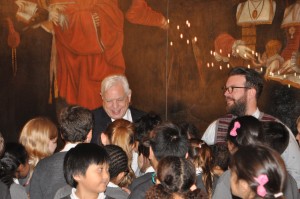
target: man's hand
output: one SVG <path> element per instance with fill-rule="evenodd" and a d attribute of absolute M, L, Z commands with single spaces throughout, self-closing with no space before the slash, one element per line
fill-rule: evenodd
<path fill-rule="evenodd" d="M 286 61 L 285 61 L 282 66 L 280 70 L 279 69 L 280 74 L 285 74 L 297 72 L 300 72 L 300 68 L 295 64 L 292 64 L 291 60 L 290 59 Z"/>
<path fill-rule="evenodd" d="M 238 44 L 240 45 L 237 45 L 235 51 L 237 55 L 244 59 L 249 60 L 255 60 L 255 58 L 253 54 L 252 55 L 253 50 L 246 46 L 242 44 Z"/>
<path fill-rule="evenodd" d="M 19 11 L 21 11 L 21 13 L 24 9 L 27 3 L 25 0 L 16 0 L 15 2 L 18 7 Z"/>

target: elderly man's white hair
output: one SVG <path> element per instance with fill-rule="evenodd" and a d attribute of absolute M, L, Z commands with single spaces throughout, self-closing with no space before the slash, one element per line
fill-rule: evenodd
<path fill-rule="evenodd" d="M 131 89 L 129 88 L 129 84 L 127 78 L 123 75 L 112 75 L 103 79 L 102 83 L 101 84 L 101 95 L 103 96 L 106 91 L 110 88 L 120 82 L 123 87 L 126 94 L 127 95 L 129 95 L 131 93 Z"/>

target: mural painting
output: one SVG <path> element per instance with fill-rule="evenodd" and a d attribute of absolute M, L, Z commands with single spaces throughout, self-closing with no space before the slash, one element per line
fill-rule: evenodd
<path fill-rule="evenodd" d="M 1 68 L 1 108 L 2 112 L 1 131 L 14 132 L 10 138 L 16 136 L 21 126 L 33 116 L 43 115 L 56 119 L 56 108 L 61 105 L 55 96 L 71 104 L 78 104 L 93 109 L 101 106 L 100 82 L 106 75 L 114 73 L 125 73 L 133 90 L 132 103 L 137 107 L 145 111 L 155 111 L 168 120 L 181 121 L 185 120 L 195 124 L 202 132 L 211 121 L 225 113 L 225 103 L 222 90 L 227 74 L 232 67 L 241 66 L 254 68 L 266 77 L 266 87 L 260 103 L 263 110 L 278 117 L 291 126 L 300 113 L 299 96 L 300 80 L 299 41 L 300 1 L 290 0 L 249 0 L 233 1 L 213 0 L 180 0 L 172 1 L 166 0 L 90 1 L 57 0 L 47 1 L 26 1 L 22 0 L 12 1 L 4 0 L 1 4 Z M 288 115 L 289 121 L 283 120 Z"/>

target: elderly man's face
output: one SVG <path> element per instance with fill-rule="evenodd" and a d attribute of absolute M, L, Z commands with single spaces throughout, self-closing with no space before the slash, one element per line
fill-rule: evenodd
<path fill-rule="evenodd" d="M 118 119 L 123 118 L 129 106 L 129 105 L 131 98 L 131 94 L 126 94 L 124 89 L 121 83 L 117 83 L 108 89 L 106 91 L 102 96 L 103 101 L 103 105 L 104 109 L 109 116 L 110 117 L 113 119 Z"/>

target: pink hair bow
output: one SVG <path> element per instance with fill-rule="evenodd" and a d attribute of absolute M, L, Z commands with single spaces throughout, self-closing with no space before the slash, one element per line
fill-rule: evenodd
<path fill-rule="evenodd" d="M 254 178 L 257 183 L 258 181 L 259 186 L 257 188 L 257 194 L 262 197 L 264 197 L 266 194 L 267 193 L 265 188 L 264 186 L 269 180 L 267 176 L 268 175 L 262 174 L 260 175 L 256 178 Z"/>
<path fill-rule="evenodd" d="M 233 136 L 237 136 L 237 128 L 238 130 L 241 126 L 239 122 L 237 120 L 235 123 L 234 121 L 234 126 L 230 132 L 230 135 Z"/>

